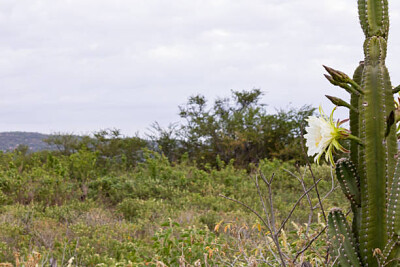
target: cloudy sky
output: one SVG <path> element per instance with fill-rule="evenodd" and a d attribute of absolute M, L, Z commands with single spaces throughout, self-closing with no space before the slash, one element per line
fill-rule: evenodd
<path fill-rule="evenodd" d="M 136 132 L 144 133 L 152 122 L 157 121 L 164 126 L 179 120 L 178 105 L 184 104 L 189 96 L 200 93 L 211 99 L 230 95 L 230 90 L 247 90 L 258 88 L 265 92 L 263 102 L 267 104 L 270 112 L 277 108 L 299 107 L 305 104 L 322 105 L 328 111 L 333 107 L 323 98 L 325 94 L 345 96 L 342 90 L 329 85 L 323 76 L 322 63 L 351 74 L 363 56 L 362 51 L 363 34 L 359 26 L 355 0 L 122 0 L 0 0 L 0 131 L 22 131 L 87 133 L 106 128 L 117 128 L 127 135 L 132 135 Z M 400 1 L 392 1 L 390 6 L 391 30 L 387 63 L 394 86 L 400 83 Z M 338 116 L 346 114 L 339 111 Z"/>

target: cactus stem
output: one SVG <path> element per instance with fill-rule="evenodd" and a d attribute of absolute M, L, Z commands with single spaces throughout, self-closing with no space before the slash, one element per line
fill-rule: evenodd
<path fill-rule="evenodd" d="M 351 229 L 345 220 L 343 213 L 338 210 L 331 210 L 328 219 L 329 232 L 335 252 L 339 252 L 339 266 L 359 266 L 378 267 L 383 259 L 383 266 L 389 267 L 400 266 L 400 157 L 398 153 L 396 124 L 400 119 L 400 109 L 399 104 L 395 104 L 393 94 L 400 93 L 400 86 L 393 88 L 385 62 L 387 51 L 387 41 L 389 30 L 389 23 L 388 0 L 358 0 L 358 6 L 360 23 L 365 35 L 364 50 L 364 60 L 360 63 L 351 79 L 343 72 L 324 66 L 329 75 L 325 75 L 329 82 L 344 89 L 351 94 L 350 104 L 336 97 L 326 96 L 330 101 L 338 106 L 343 106 L 349 108 L 350 128 L 348 138 L 350 142 L 350 159 L 339 160 L 336 169 L 337 178 L 345 196 L 349 199 L 353 214 L 353 221 Z"/>

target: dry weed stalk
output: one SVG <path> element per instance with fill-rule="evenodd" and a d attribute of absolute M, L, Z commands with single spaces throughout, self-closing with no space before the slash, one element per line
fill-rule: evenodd
<path fill-rule="evenodd" d="M 335 184 L 333 171 L 331 174 L 331 188 L 322 198 L 318 189 L 318 185 L 321 179 L 316 179 L 311 167 L 311 164 L 307 161 L 308 170 L 313 180 L 313 184 L 307 189 L 304 179 L 306 170 L 302 175 L 297 175 L 288 170 L 284 170 L 298 180 L 301 186 L 303 193 L 293 205 L 290 211 L 280 224 L 277 222 L 276 209 L 274 208 L 273 191 L 274 174 L 268 180 L 261 171 L 254 175 L 254 180 L 263 212 L 262 214 L 258 212 L 245 203 L 223 195 L 219 195 L 224 198 L 235 202 L 241 205 L 258 217 L 262 224 L 268 231 L 266 235 L 266 246 L 271 255 L 273 255 L 275 262 L 277 262 L 282 266 L 309 266 L 310 264 L 304 260 L 304 252 L 312 248 L 312 244 L 319 238 L 326 229 L 327 220 L 324 207 L 323 202 L 337 187 Z M 306 238 L 304 245 L 299 250 L 294 253 L 289 253 L 281 246 L 280 239 L 287 239 L 284 230 L 287 223 L 293 215 L 294 212 L 304 198 L 307 200 L 309 211 L 305 234 Z M 317 233 L 310 235 L 310 226 L 316 213 L 322 214 L 324 227 Z M 273 266 L 270 259 L 264 257 L 264 255 L 260 255 L 258 261 L 251 257 L 242 255 L 246 259 L 249 266 L 256 266 L 260 263 L 266 264 Z M 310 192 L 315 191 L 318 201 L 316 205 L 312 204 Z M 266 195 L 263 191 L 259 182 L 260 178 L 266 188 Z M 328 263 L 329 257 L 320 255 L 321 258 L 325 258 L 325 263 Z M 245 253 L 241 249 L 241 254 Z"/>

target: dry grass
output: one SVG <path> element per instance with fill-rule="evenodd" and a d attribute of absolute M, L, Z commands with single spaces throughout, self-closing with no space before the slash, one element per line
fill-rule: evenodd
<path fill-rule="evenodd" d="M 19 253 L 17 251 L 15 254 L 14 252 L 15 262 L 16 262 L 15 267 L 36 267 L 40 265 L 39 264 L 41 258 L 41 254 L 37 252 L 31 252 L 33 253 L 29 255 L 27 260 L 25 262 L 21 257 Z M 0 263 L 0 267 L 14 267 L 11 263 Z"/>

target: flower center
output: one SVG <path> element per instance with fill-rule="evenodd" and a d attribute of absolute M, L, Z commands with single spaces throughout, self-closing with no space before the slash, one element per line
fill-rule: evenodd
<path fill-rule="evenodd" d="M 322 139 L 322 135 L 318 135 L 316 138 L 315 147 L 318 147 L 320 142 Z"/>

